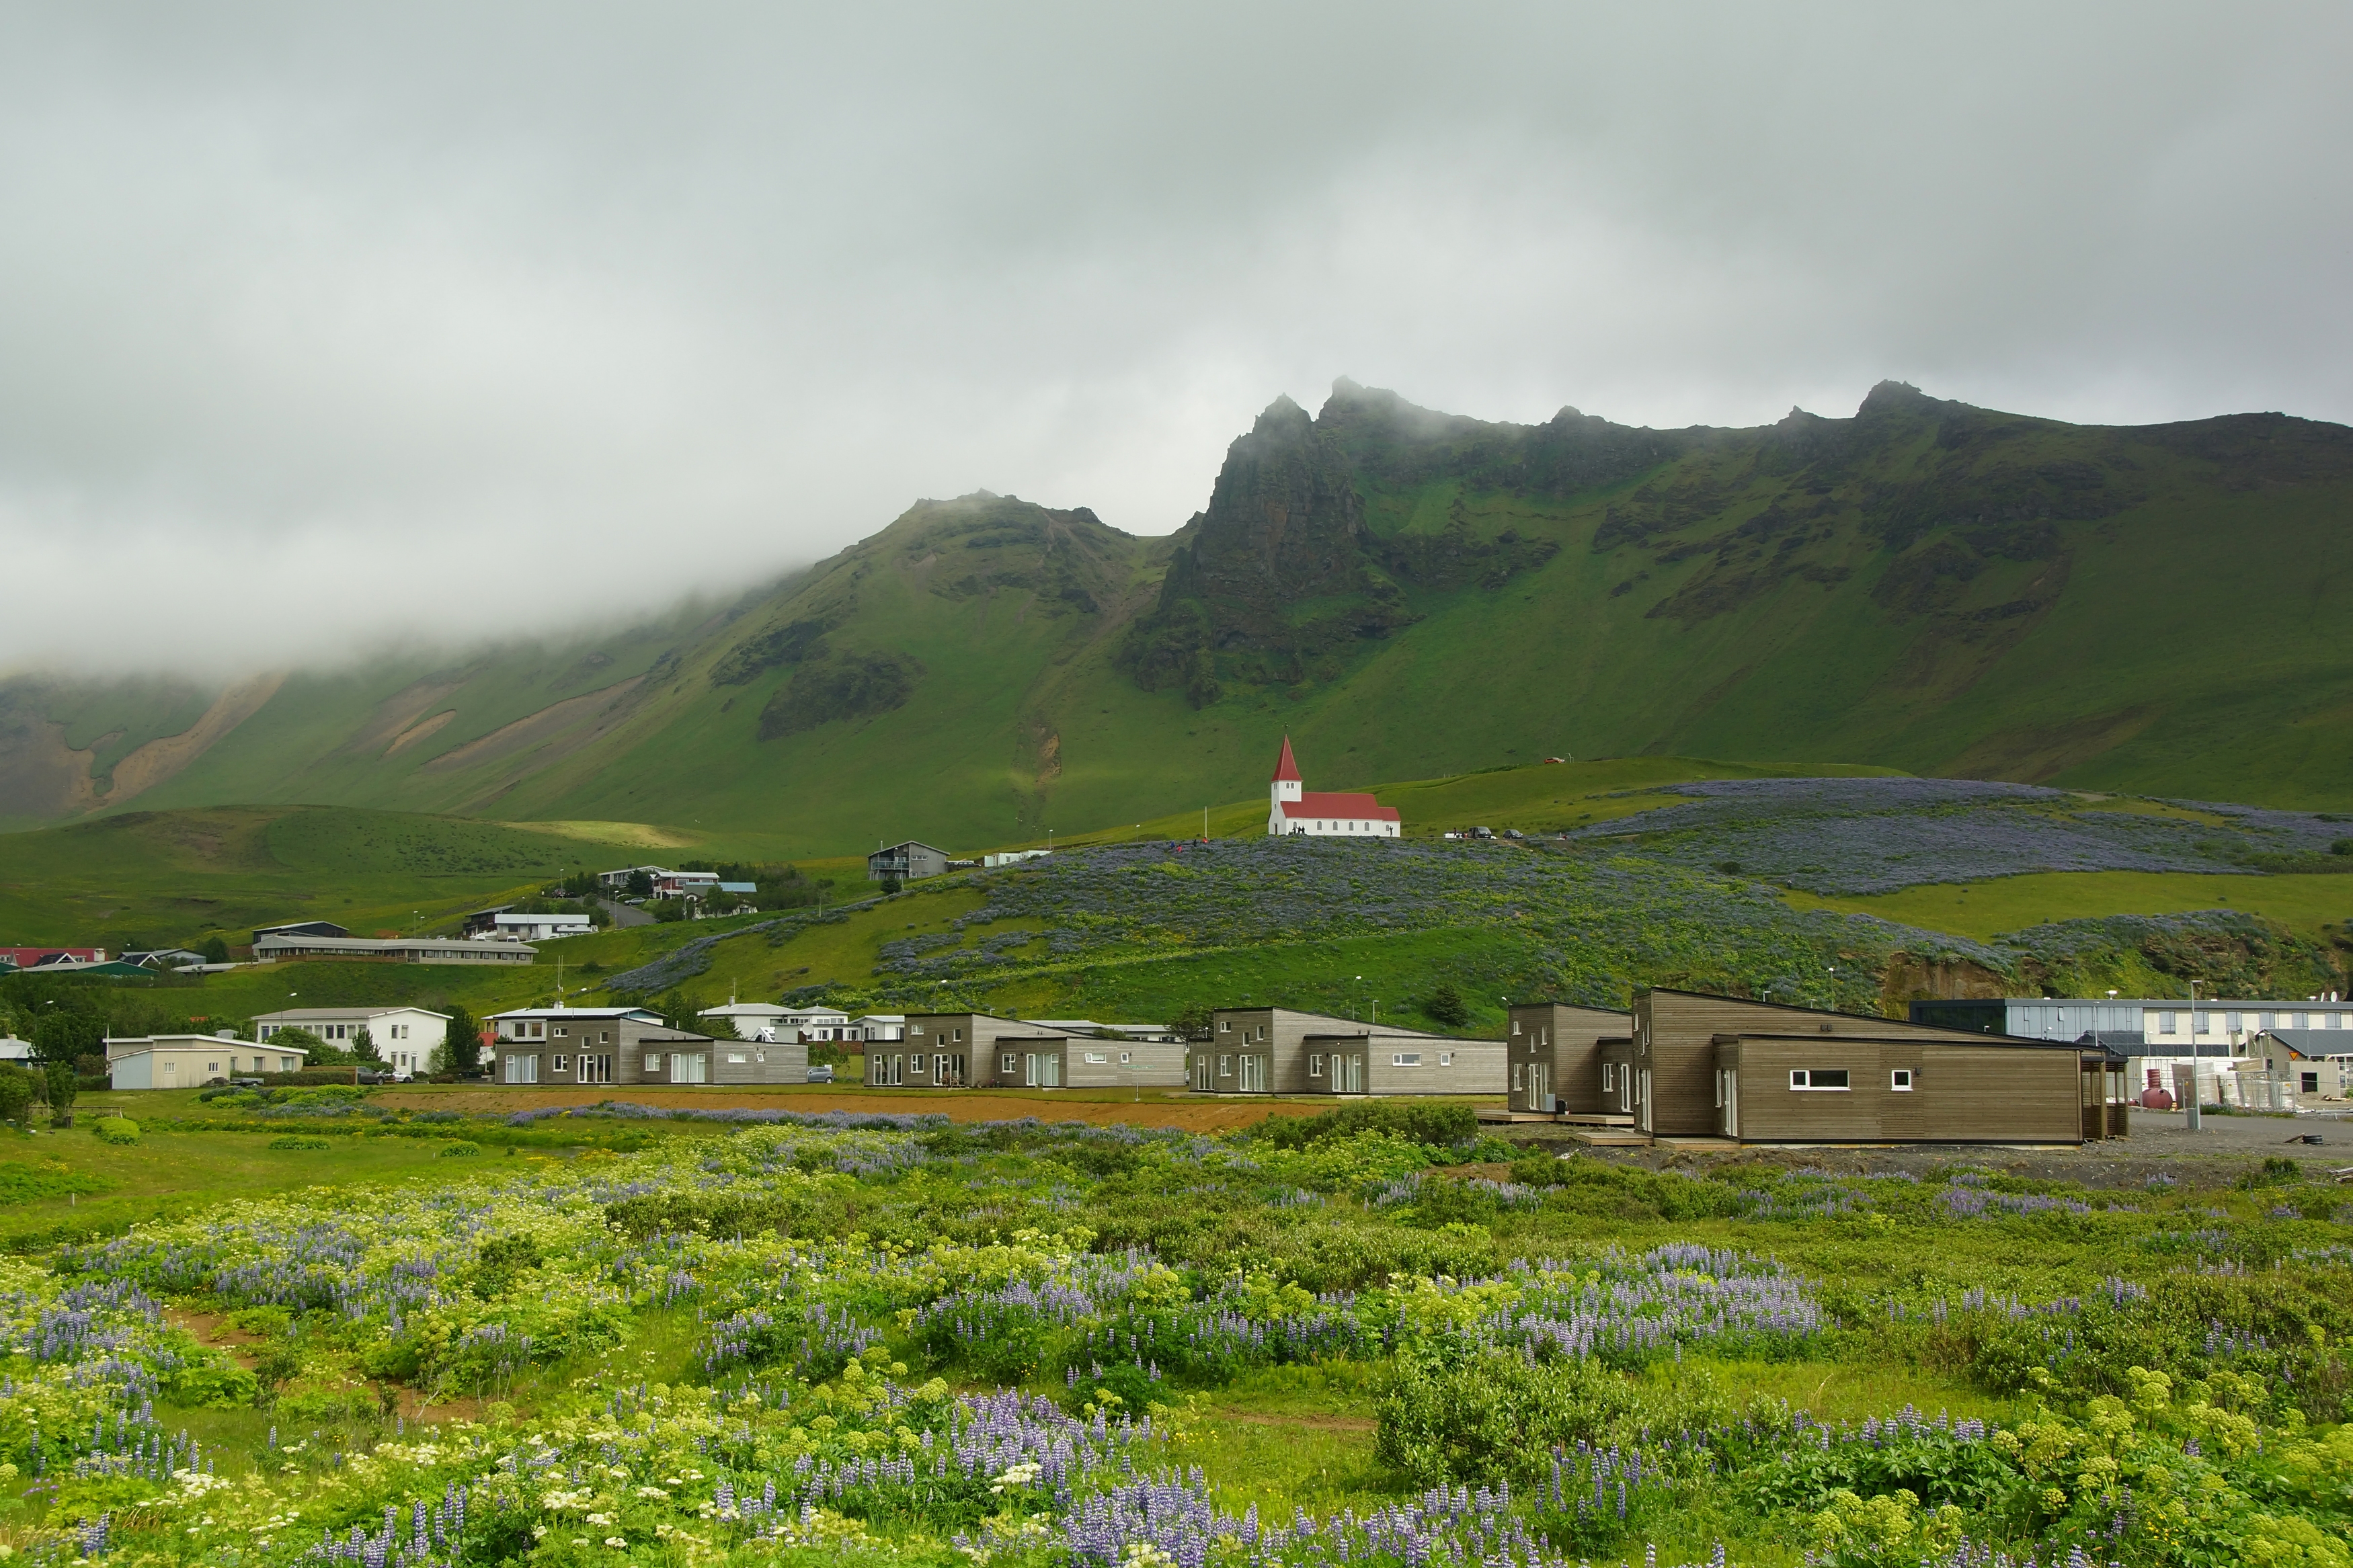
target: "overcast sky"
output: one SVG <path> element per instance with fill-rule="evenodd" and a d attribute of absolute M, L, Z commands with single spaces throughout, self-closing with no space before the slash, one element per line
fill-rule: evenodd
<path fill-rule="evenodd" d="M 0 666 L 264 665 L 365 649 L 392 636 L 480 635 L 743 586 L 877 530 L 915 498 L 996 489 L 1163 533 L 1203 504 L 1226 445 L 1278 393 L 1315 407 L 1339 374 L 1484 418 L 1541 420 L 1565 404 L 1632 424 L 1761 424 L 1796 405 L 1842 416 L 1883 376 L 1978 403 L 2088 421 L 2138 423 L 2254 408 L 2353 419 L 2353 10 L 2341 5 L 1631 6 L 1409 5 L 57 5 L 0 3 Z"/>

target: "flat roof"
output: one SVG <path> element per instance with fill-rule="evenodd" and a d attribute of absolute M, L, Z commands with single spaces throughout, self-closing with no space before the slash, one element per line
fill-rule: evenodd
<path fill-rule="evenodd" d="M 616 1017 L 640 1016 L 659 1021 L 659 1014 L 654 1010 L 640 1006 L 586 1008 L 557 1005 L 549 1007 L 512 1009 L 487 1016 L 492 1019 L 523 1017 Z"/>
<path fill-rule="evenodd" d="M 257 951 L 266 946 L 297 948 L 323 951 L 374 952 L 440 951 L 475 953 L 486 951 L 533 952 L 527 943 L 487 943 L 463 938 L 411 937 L 375 939 L 280 934 L 266 933 L 254 943 Z"/>
<path fill-rule="evenodd" d="M 450 1016 L 415 1005 L 396 1004 L 373 1007 L 339 1007 L 326 1006 L 304 1009 L 290 1009 L 256 1016 L 255 1022 L 277 1022 L 306 1017 L 335 1020 L 364 1019 L 397 1012 L 410 1012 L 448 1020 Z"/>

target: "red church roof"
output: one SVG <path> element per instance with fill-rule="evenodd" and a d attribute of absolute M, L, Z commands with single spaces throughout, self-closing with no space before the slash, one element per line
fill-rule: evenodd
<path fill-rule="evenodd" d="M 1294 759 L 1287 732 L 1283 739 L 1279 762 L 1271 782 L 1300 782 L 1302 777 Z"/>
<path fill-rule="evenodd" d="M 1299 801 L 1281 803 L 1284 817 L 1295 820 L 1303 818 L 1402 821 L 1398 809 L 1381 806 L 1373 795 L 1366 793 L 1333 792 L 1329 793 L 1303 793 Z"/>

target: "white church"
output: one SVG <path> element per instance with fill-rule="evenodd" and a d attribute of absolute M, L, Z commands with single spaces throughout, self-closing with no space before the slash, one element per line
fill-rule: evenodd
<path fill-rule="evenodd" d="M 1268 831 L 1271 836 L 1354 837 L 1398 837 L 1401 835 L 1401 816 L 1397 810 L 1380 805 L 1369 793 L 1306 793 L 1287 734 L 1271 785 L 1271 806 Z"/>

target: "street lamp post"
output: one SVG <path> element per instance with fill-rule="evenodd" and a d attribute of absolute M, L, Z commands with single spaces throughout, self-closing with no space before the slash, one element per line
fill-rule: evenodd
<path fill-rule="evenodd" d="M 2187 1105 L 2186 1129 L 2193 1133 L 2202 1131 L 2200 1103 L 2199 1063 L 2200 1057 L 2196 993 L 2199 982 L 2192 980 L 2189 983 L 2190 998 L 2189 1017 L 2192 1065 Z"/>

